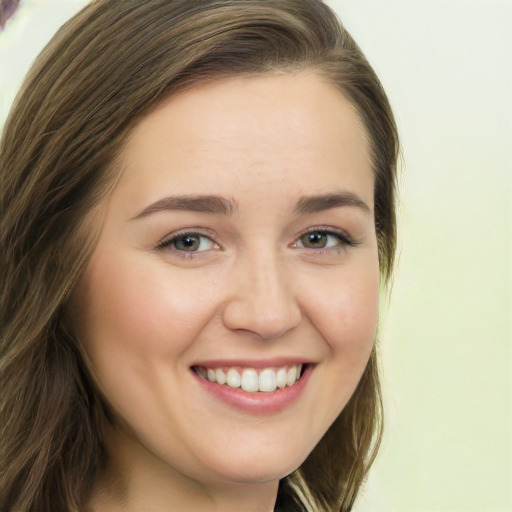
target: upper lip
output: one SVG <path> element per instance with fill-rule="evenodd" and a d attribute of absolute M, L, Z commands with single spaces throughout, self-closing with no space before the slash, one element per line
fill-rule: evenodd
<path fill-rule="evenodd" d="M 268 359 L 264 360 L 258 359 L 220 359 L 201 361 L 194 364 L 190 367 L 220 368 L 221 367 L 233 367 L 256 368 L 254 369 L 263 368 L 280 367 L 291 366 L 300 364 L 305 365 L 314 363 L 311 359 L 300 357 L 281 357 L 283 358 Z"/>

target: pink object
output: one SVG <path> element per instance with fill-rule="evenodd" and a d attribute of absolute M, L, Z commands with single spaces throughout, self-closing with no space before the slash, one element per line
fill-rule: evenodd
<path fill-rule="evenodd" d="M 9 20 L 13 17 L 15 13 L 18 9 L 20 5 L 20 0 L 0 0 L 0 30 L 4 30 L 6 27 Z"/>

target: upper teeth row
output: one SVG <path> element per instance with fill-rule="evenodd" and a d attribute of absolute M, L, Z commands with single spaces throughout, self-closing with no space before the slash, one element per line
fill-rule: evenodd
<path fill-rule="evenodd" d="M 281 389 L 287 386 L 291 386 L 300 378 L 302 365 L 298 364 L 290 367 L 272 368 L 266 368 L 259 371 L 253 368 L 248 368 L 241 370 L 234 368 L 225 369 L 219 368 L 208 368 L 198 367 L 196 371 L 198 374 L 212 382 L 236 388 L 240 388 L 247 392 L 272 392 L 279 388 Z"/>

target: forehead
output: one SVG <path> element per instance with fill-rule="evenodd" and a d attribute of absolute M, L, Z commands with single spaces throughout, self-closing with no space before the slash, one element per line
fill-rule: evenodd
<path fill-rule="evenodd" d="M 312 72 L 225 79 L 192 88 L 172 96 L 142 120 L 133 130 L 120 157 L 123 172 L 119 185 L 121 189 L 132 188 L 132 202 L 157 200 L 164 190 L 177 194 L 205 193 L 230 195 L 260 189 L 270 191 L 276 188 L 308 188 L 297 193 L 324 193 L 333 188 L 348 188 L 361 194 L 363 189 L 367 203 L 373 205 L 373 177 L 366 133 L 357 111 L 336 87 Z"/>

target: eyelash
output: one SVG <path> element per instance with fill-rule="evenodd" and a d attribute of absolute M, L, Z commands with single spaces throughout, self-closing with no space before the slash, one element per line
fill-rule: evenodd
<path fill-rule="evenodd" d="M 346 233 L 336 229 L 318 226 L 310 228 L 301 234 L 296 241 L 291 244 L 291 247 L 308 249 L 312 251 L 316 254 L 322 254 L 326 252 L 339 251 L 349 247 L 354 247 L 359 244 L 352 240 Z M 208 239 L 213 245 L 215 249 L 219 249 L 220 245 L 213 240 L 212 234 L 207 234 L 192 230 L 183 230 L 171 234 L 160 241 L 156 247 L 157 250 L 168 250 L 181 257 L 186 258 L 196 257 L 202 253 L 207 252 L 212 249 L 188 251 L 180 250 L 173 246 L 179 239 L 183 239 L 187 237 L 198 237 L 202 239 Z M 339 241 L 339 245 L 331 247 L 314 248 L 310 248 L 298 245 L 303 237 L 311 234 L 316 234 L 334 237 Z"/>
<path fill-rule="evenodd" d="M 171 234 L 160 241 L 156 247 L 157 250 L 168 250 L 179 256 L 179 257 L 186 258 L 196 257 L 206 251 L 184 251 L 172 246 L 178 240 L 188 237 L 199 237 L 202 239 L 208 239 L 215 247 L 215 249 L 220 248 L 220 246 L 214 242 L 212 233 L 208 234 L 192 230 L 183 230 Z"/>
<path fill-rule="evenodd" d="M 333 247 L 313 248 L 309 248 L 311 250 L 315 252 L 315 254 L 321 254 L 325 252 L 338 251 L 345 249 L 347 247 L 354 247 L 358 245 L 358 243 L 351 239 L 345 232 L 330 227 L 317 226 L 309 228 L 298 237 L 297 241 L 291 245 L 296 248 L 300 240 L 304 237 L 311 234 L 317 234 L 334 237 L 339 241 L 339 245 Z"/>

